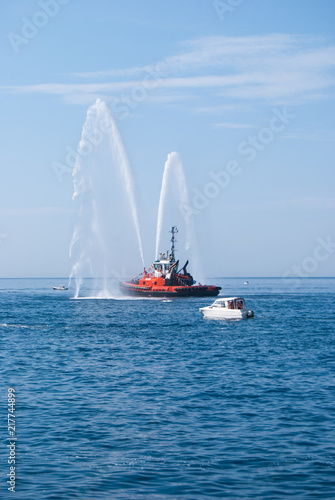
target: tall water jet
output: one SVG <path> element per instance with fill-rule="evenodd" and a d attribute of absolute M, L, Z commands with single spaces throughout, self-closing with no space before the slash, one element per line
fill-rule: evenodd
<path fill-rule="evenodd" d="M 74 278 L 76 283 L 75 297 L 78 297 L 85 277 L 94 278 L 90 293 L 96 296 L 106 297 L 111 296 L 110 278 L 120 278 L 125 274 L 134 272 L 144 260 L 138 215 L 136 206 L 134 184 L 125 149 L 115 122 L 105 103 L 99 99 L 88 110 L 77 152 L 77 156 L 73 174 L 74 191 L 73 198 L 78 200 L 79 206 L 77 221 L 70 246 L 70 256 L 73 262 L 70 278 Z"/>
<path fill-rule="evenodd" d="M 155 254 L 157 259 L 161 244 L 162 234 L 164 234 L 164 239 L 166 242 L 166 232 L 173 226 L 179 226 L 179 232 L 178 237 L 179 241 L 179 250 L 185 249 L 186 251 L 190 252 L 192 260 L 192 266 L 197 276 L 202 276 L 198 255 L 195 232 L 193 214 L 185 214 L 181 207 L 190 206 L 186 180 L 180 156 L 177 152 L 170 152 L 165 163 L 160 194 L 157 221 Z"/>

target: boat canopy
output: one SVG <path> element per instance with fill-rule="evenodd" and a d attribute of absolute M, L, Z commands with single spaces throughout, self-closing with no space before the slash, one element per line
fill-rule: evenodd
<path fill-rule="evenodd" d="M 222 298 L 222 297 L 220 298 L 215 300 L 215 303 L 218 302 L 232 301 L 237 300 L 243 300 L 244 302 L 244 299 L 240 297 L 232 297 Z"/>
<path fill-rule="evenodd" d="M 227 298 L 220 298 L 216 300 L 215 301 L 212 305 L 212 307 L 228 307 L 232 305 L 233 307 L 234 309 L 237 303 L 240 307 L 242 302 L 243 308 L 245 305 L 245 301 L 243 298 L 239 297 L 229 297 Z"/>

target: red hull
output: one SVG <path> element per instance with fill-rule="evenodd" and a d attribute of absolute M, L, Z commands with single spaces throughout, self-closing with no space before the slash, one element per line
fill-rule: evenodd
<path fill-rule="evenodd" d="M 194 296 L 198 297 L 213 296 L 218 296 L 221 287 L 201 285 L 183 286 L 158 286 L 154 285 L 150 286 L 146 286 L 129 282 L 122 282 L 119 284 L 121 292 L 127 295 L 147 297 L 190 297 Z"/>

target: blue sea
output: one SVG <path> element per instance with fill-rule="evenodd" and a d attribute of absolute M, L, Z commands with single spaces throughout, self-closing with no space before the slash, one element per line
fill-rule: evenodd
<path fill-rule="evenodd" d="M 207 280 L 222 287 L 221 296 L 241 295 L 256 316 L 244 321 L 205 320 L 199 313 L 199 307 L 212 303 L 208 298 L 182 298 L 169 301 L 144 299 L 72 300 L 74 291 L 56 292 L 51 289 L 60 279 L 0 279 L 1 391 L 1 473 L 0 498 L 33 499 L 193 500 L 198 499 L 334 499 L 335 492 L 335 279 L 309 279 L 293 280 L 249 278 L 250 285 L 243 285 L 243 279 L 218 279 Z M 8 491 L 9 456 L 7 414 L 7 388 L 15 388 L 15 493 Z"/>

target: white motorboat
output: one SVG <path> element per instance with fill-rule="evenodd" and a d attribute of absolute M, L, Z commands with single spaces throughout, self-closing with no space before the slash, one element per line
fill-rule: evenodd
<path fill-rule="evenodd" d="M 250 318 L 254 316 L 254 312 L 251 310 L 246 308 L 245 300 L 240 297 L 229 297 L 227 298 L 220 298 L 216 300 L 212 305 L 205 307 L 199 308 L 199 310 L 206 318 L 221 319 L 243 319 Z"/>
<path fill-rule="evenodd" d="M 66 288 L 65 285 L 60 285 L 58 286 L 51 287 L 54 289 L 52 290 L 59 290 L 63 291 L 64 290 L 68 290 L 67 286 Z"/>

